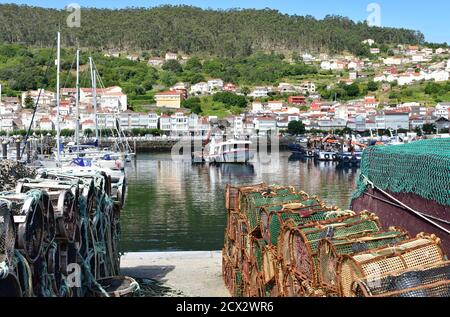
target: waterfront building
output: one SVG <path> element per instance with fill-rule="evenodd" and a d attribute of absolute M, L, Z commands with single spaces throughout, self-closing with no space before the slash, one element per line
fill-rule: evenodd
<path fill-rule="evenodd" d="M 182 96 L 182 94 L 176 91 L 166 91 L 159 93 L 155 94 L 155 98 L 157 107 L 162 108 L 173 108 L 177 109 L 181 108 Z"/>

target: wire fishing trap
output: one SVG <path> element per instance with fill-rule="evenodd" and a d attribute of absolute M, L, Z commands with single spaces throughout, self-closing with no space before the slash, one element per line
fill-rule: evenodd
<path fill-rule="evenodd" d="M 85 170 L 69 170 L 60 169 L 40 171 L 36 179 L 25 179 L 17 181 L 16 192 L 0 193 L 0 258 L 5 265 L 0 265 L 0 273 L 9 271 L 8 283 L 13 286 L 16 277 L 18 287 L 10 287 L 15 296 L 34 297 L 129 296 L 138 291 L 137 283 L 129 277 L 120 277 L 120 255 L 119 251 L 120 231 L 120 214 L 126 189 L 125 177 L 115 175 L 121 182 L 119 187 L 120 197 L 114 194 L 112 177 L 103 171 Z M 71 285 L 67 278 L 70 273 L 68 267 L 76 263 L 80 269 L 80 284 Z M 10 293 L 2 293 L 2 285 L 0 285 L 0 295 L 10 296 Z"/>
<path fill-rule="evenodd" d="M 433 235 L 423 234 L 419 234 L 416 238 L 404 241 L 394 246 L 384 247 L 352 255 L 344 255 L 338 263 L 337 268 L 339 295 L 352 298 L 355 294 L 352 290 L 352 285 L 356 280 L 364 278 L 371 278 L 399 271 L 422 267 L 423 266 L 442 263 L 446 261 L 446 257 L 443 253 L 439 238 Z"/>
<path fill-rule="evenodd" d="M 398 227 L 383 228 L 377 216 L 369 211 L 358 213 L 327 205 L 319 198 L 302 192 L 297 193 L 291 187 L 271 186 L 259 184 L 239 187 L 227 186 L 226 201 L 228 212 L 223 255 L 223 273 L 225 284 L 233 296 L 258 297 L 334 297 L 399 295 L 412 298 L 416 293 L 404 283 L 404 292 L 386 287 L 382 289 L 372 289 L 365 281 L 374 277 L 388 279 L 391 275 L 400 276 L 412 268 L 426 271 L 428 279 L 422 278 L 423 285 L 422 294 L 427 290 L 428 296 L 445 296 L 449 285 L 447 277 L 432 268 L 443 263 L 446 259 L 440 246 L 440 240 L 434 235 L 422 234 L 413 240 L 407 231 Z"/>

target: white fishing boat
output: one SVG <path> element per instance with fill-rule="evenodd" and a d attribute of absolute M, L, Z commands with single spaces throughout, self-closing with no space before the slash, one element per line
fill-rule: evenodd
<path fill-rule="evenodd" d="M 246 163 L 254 158 L 255 152 L 251 147 L 252 143 L 251 141 L 239 140 L 234 139 L 220 142 L 213 138 L 210 143 L 205 146 L 202 152 L 194 153 L 194 159 L 200 159 L 205 162 L 212 163 Z"/>
<path fill-rule="evenodd" d="M 338 159 L 338 154 L 337 152 L 323 151 L 318 151 L 316 155 L 316 158 L 321 161 L 337 161 Z"/>

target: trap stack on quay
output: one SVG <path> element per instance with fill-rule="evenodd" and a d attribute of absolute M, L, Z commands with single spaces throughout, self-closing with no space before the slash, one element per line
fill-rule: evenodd
<path fill-rule="evenodd" d="M 434 139 L 414 142 L 409 144 L 383 147 L 370 147 L 363 154 L 361 166 L 361 173 L 356 192 L 353 197 L 352 208 L 358 210 L 368 209 L 378 214 L 383 225 L 394 223 L 405 228 L 412 234 L 423 232 L 432 232 L 441 237 L 443 247 L 447 254 L 450 253 L 450 193 L 449 189 L 450 179 L 450 139 Z"/>
<path fill-rule="evenodd" d="M 35 173 L 35 177 L 18 180 L 15 184 L 15 191 L 0 192 L 0 296 L 27 297 L 72 297 L 95 296 L 121 296 L 133 293 L 139 287 L 136 282 L 129 278 L 120 277 L 120 256 L 119 252 L 120 216 L 123 202 L 120 195 L 113 195 L 111 176 L 98 171 L 87 172 L 55 170 L 48 170 Z"/>
<path fill-rule="evenodd" d="M 359 296 L 368 297 L 375 296 L 410 297 L 423 296 L 450 296 L 450 265 L 441 245 L 441 241 L 436 235 L 423 233 L 413 236 L 401 227 L 383 227 L 377 215 L 368 211 L 356 212 L 326 205 L 320 198 L 296 191 L 292 188 L 259 184 L 237 187 L 228 185 L 226 189 L 226 207 L 228 211 L 228 220 L 223 251 L 222 269 L 224 281 L 232 296 L 241 297 L 352 297 Z"/>

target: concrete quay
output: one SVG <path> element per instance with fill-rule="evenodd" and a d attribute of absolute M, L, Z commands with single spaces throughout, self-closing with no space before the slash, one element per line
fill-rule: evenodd
<path fill-rule="evenodd" d="M 193 252 L 155 252 L 127 253 L 122 256 L 121 261 L 121 274 L 141 279 L 149 279 L 158 281 L 164 286 L 179 292 L 184 296 L 191 297 L 229 297 L 230 295 L 223 282 L 221 268 L 222 264 L 221 251 L 195 251 Z"/>

